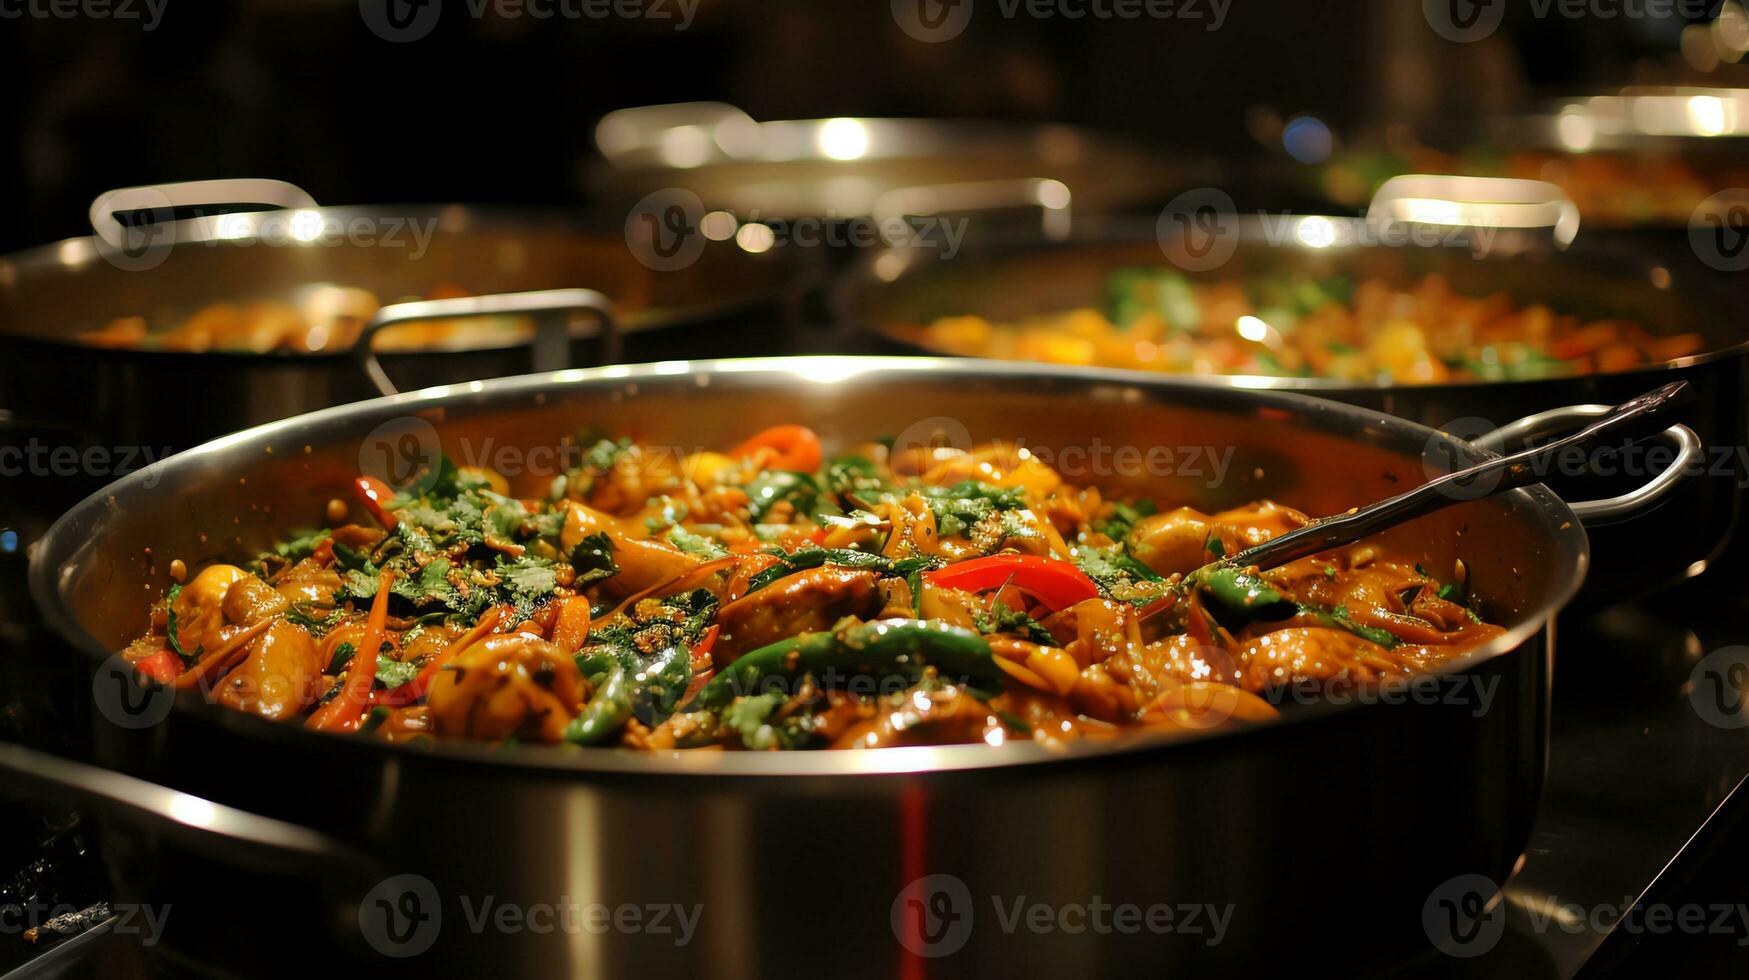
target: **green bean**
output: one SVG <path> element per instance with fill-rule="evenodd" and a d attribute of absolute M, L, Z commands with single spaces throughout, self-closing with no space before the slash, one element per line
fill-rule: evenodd
<path fill-rule="evenodd" d="M 1002 690 L 1003 675 L 996 665 L 987 642 L 976 632 L 932 621 L 897 619 L 851 625 L 835 631 L 804 634 L 746 653 L 709 682 L 686 709 L 690 711 L 720 707 L 740 696 L 756 693 L 775 680 L 793 680 L 809 674 L 851 676 L 900 677 L 913 681 L 922 676 L 924 667 L 934 667 L 942 678 L 993 693 Z"/>
<path fill-rule="evenodd" d="M 620 730 L 632 715 L 632 701 L 626 670 L 617 666 L 610 670 L 580 714 L 568 725 L 564 736 L 566 740 L 579 745 L 601 745 Z"/>

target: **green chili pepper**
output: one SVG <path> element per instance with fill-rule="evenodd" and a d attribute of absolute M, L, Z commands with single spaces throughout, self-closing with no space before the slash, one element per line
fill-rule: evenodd
<path fill-rule="evenodd" d="M 1205 569 L 1197 574 L 1196 583 L 1213 603 L 1230 612 L 1262 618 L 1283 618 L 1291 613 L 1291 606 L 1278 591 L 1253 572 L 1229 564 Z M 1268 614 L 1282 610 L 1283 617 L 1275 617 Z"/>
<path fill-rule="evenodd" d="M 932 665 L 945 680 L 961 681 L 980 691 L 1001 692 L 1003 677 L 984 638 L 975 632 L 931 621 L 897 619 L 855 624 L 836 631 L 804 634 L 746 653 L 709 682 L 687 708 L 691 711 L 720 707 L 740 696 L 761 693 L 762 687 L 774 681 L 796 679 L 808 674 L 922 677 L 923 668 Z"/>
<path fill-rule="evenodd" d="M 601 745 L 623 727 L 632 714 L 631 690 L 625 669 L 617 666 L 609 671 L 589 702 L 567 728 L 564 735 L 567 741 L 581 745 Z"/>
<path fill-rule="evenodd" d="M 1387 649 L 1397 646 L 1401 641 L 1389 632 L 1378 628 L 1355 623 L 1350 616 L 1346 608 L 1341 606 L 1330 608 L 1302 604 L 1298 607 L 1301 614 L 1313 618 L 1321 626 L 1345 630 Z"/>
<path fill-rule="evenodd" d="M 685 692 L 692 679 L 691 652 L 686 646 L 677 644 L 661 651 L 630 675 L 634 691 L 631 699 L 633 713 L 644 724 L 652 726 L 659 724 L 673 713 L 680 698 Z"/>
<path fill-rule="evenodd" d="M 760 590 L 785 577 L 803 570 L 828 565 L 874 571 L 882 575 L 907 576 L 916 571 L 938 567 L 942 561 L 926 556 L 917 556 L 895 559 L 880 554 L 846 549 L 829 549 L 812 547 L 802 549 L 792 554 L 780 554 L 778 563 L 758 573 L 750 579 L 747 594 Z"/>
<path fill-rule="evenodd" d="M 604 648 L 588 653 L 579 653 L 576 658 L 578 668 L 583 677 L 598 685 L 605 676 L 614 668 L 623 666 L 622 662 L 611 649 Z"/>

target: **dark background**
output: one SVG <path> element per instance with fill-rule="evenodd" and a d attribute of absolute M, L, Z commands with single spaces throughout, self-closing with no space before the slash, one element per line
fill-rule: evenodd
<path fill-rule="evenodd" d="M 391 44 L 367 30 L 357 0 L 168 0 L 161 21 L 148 32 L 140 21 L 30 16 L 27 0 L 1 0 L 0 37 L 0 66 L 8 94 L 0 156 L 0 196 L 12 205 L 0 243 L 7 250 L 87 232 L 84 213 L 93 196 L 112 187 L 214 177 L 259 176 L 291 180 L 325 204 L 461 201 L 577 206 L 589 197 L 579 177 L 598 117 L 616 107 L 700 99 L 729 100 L 761 119 L 854 115 L 912 115 L 1082 122 L 1147 136 L 1166 154 L 1260 154 L 1267 121 L 1311 110 L 1344 134 L 1390 122 L 1510 108 L 1538 92 L 1572 92 L 1665 70 L 1676 50 L 1681 21 L 1538 18 L 1514 0 L 1504 30 L 1486 42 L 1459 46 L 1429 31 L 1419 0 L 1233 0 L 1220 30 L 1208 31 L 1208 21 L 1003 18 L 998 0 L 976 0 L 969 28 L 950 43 L 922 44 L 897 29 L 888 0 L 701 0 L 689 30 L 646 20 L 471 16 L 464 0 L 449 0 L 433 33 L 417 42 Z"/>

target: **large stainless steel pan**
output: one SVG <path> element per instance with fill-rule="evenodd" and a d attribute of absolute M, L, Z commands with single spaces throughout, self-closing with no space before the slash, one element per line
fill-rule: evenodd
<path fill-rule="evenodd" d="M 1519 114 L 1438 123 L 1420 127 L 1413 140 L 1405 140 L 1401 132 L 1364 134 L 1353 146 L 1316 165 L 1286 164 L 1323 201 L 1339 210 L 1363 206 L 1382 182 L 1401 174 L 1423 172 L 1541 179 L 1557 183 L 1576 201 L 1587 223 L 1595 227 L 1646 232 L 1649 239 L 1680 238 L 1691 229 L 1705 230 L 1706 214 L 1724 218 L 1732 207 L 1742 207 L 1741 189 L 1749 179 L 1743 160 L 1744 139 L 1749 135 L 1749 89 L 1693 86 L 1633 86 L 1549 99 Z M 1733 231 L 1742 222 L 1731 217 Z M 1711 199 L 1717 206 L 1700 210 Z"/>
<path fill-rule="evenodd" d="M 1749 332 L 1740 325 L 1740 304 L 1710 279 L 1603 238 L 1582 234 L 1562 249 L 1547 229 L 1492 229 L 1485 239 L 1461 228 L 1442 231 L 1429 246 L 1380 244 L 1380 235 L 1405 234 L 1365 219 L 1309 215 L 1229 216 L 1231 260 L 1193 277 L 1218 281 L 1282 269 L 1320 276 L 1377 277 L 1406 285 L 1435 272 L 1470 296 L 1504 291 L 1520 303 L 1544 303 L 1557 310 L 1635 321 L 1658 333 L 1698 332 L 1707 339 L 1705 352 L 1632 372 L 1534 380 L 1410 385 L 1359 384 L 1325 379 L 1246 376 L 1198 377 L 1188 382 L 1205 386 L 1302 392 L 1349 402 L 1471 437 L 1511 420 L 1572 404 L 1614 404 L 1670 380 L 1688 380 L 1696 393 L 1679 418 L 1699 435 L 1707 456 L 1704 464 L 1663 515 L 1600 533 L 1600 572 L 1586 591 L 1586 602 L 1618 598 L 1699 573 L 1722 552 L 1737 527 L 1748 469 L 1742 447 L 1749 446 L 1749 410 L 1743 401 L 1749 367 Z M 920 328 L 940 316 L 974 314 L 996 321 L 1099 304 L 1104 280 L 1115 268 L 1195 265 L 1169 251 L 1183 244 L 1169 235 L 1164 249 L 1155 224 L 1118 221 L 1082 222 L 1065 241 L 1006 234 L 969 245 L 949 262 L 927 247 L 894 246 L 870 253 L 839 282 L 833 301 L 842 321 L 863 334 L 845 338 L 845 344 L 883 352 L 937 352 L 920 341 Z M 1593 495 L 1595 476 L 1585 475 L 1590 491 L 1551 478 L 1559 491 Z M 1552 199 L 1547 221 L 1560 226 L 1571 211 Z M 1643 475 L 1613 477 L 1624 488 Z"/>
<path fill-rule="evenodd" d="M 662 360 L 679 347 L 698 357 L 776 348 L 795 266 L 782 248 L 754 254 L 730 242 L 700 241 L 695 262 L 661 272 L 638 260 L 620 228 L 596 232 L 560 217 L 452 206 L 414 206 L 256 212 L 178 221 L 154 261 L 138 269 L 107 261 L 96 236 L 72 239 L 0 258 L 0 443 L 10 465 L 34 447 L 78 455 L 101 449 L 107 461 L 150 459 L 251 425 L 391 391 L 528 372 L 561 368 L 575 363 Z M 366 289 L 387 304 L 356 343 L 320 353 L 105 349 L 81 343 L 75 336 L 119 317 L 140 316 L 157 325 L 178 323 L 213 302 L 290 301 L 323 284 Z M 527 337 L 501 331 L 457 348 L 373 350 L 376 328 L 413 318 L 522 314 L 538 326 Z M 35 499 L 23 514 L 56 513 L 110 479 L 109 471 L 56 465 L 51 472 L 9 473 L 18 495 Z M 362 224 L 373 237 L 287 238 L 285 227 L 351 228 Z M 472 296 L 435 303 L 397 303 L 445 285 L 460 286 Z M 0 523 L 15 527 L 16 511 Z"/>
<path fill-rule="evenodd" d="M 1207 447 L 1234 451 L 1226 479 L 1187 466 L 1170 473 L 1111 472 L 1097 482 L 1210 508 L 1268 496 L 1327 514 L 1425 480 L 1428 449 L 1459 466 L 1483 457 L 1472 445 L 1381 413 L 1285 393 L 1210 387 L 1120 373 L 919 359 L 797 358 L 604 368 L 507 380 L 345 406 L 257 428 L 193 450 L 118 482 L 69 512 L 34 549 L 30 586 L 49 623 L 93 669 L 95 759 L 128 777 L 0 751 L 14 787 L 47 786 L 102 813 L 122 900 L 172 904 L 162 948 L 192 952 L 245 972 L 303 970 L 327 958 L 414 971 L 697 976 L 1002 974 L 1157 975 L 1172 968 L 1261 968 L 1291 951 L 1297 966 L 1362 966 L 1426 946 L 1421 910 L 1436 886 L 1458 874 L 1508 875 L 1526 842 L 1544 768 L 1553 618 L 1587 572 L 1587 537 L 1572 509 L 1541 486 L 1462 504 L 1391 532 L 1393 542 L 1435 568 L 1463 559 L 1486 612 L 1507 634 L 1441 671 L 1434 702 L 1292 706 L 1281 725 L 1180 740 L 1126 739 L 1051 752 L 1033 743 L 805 754 L 635 753 L 449 743 L 423 749 L 320 736 L 159 693 L 119 701 L 127 678 L 99 665 L 141 628 L 150 591 L 168 585 L 167 563 L 237 555 L 319 515 L 353 475 L 378 426 L 408 416 L 430 420 L 458 459 L 485 442 L 527 451 L 592 426 L 679 448 L 719 445 L 763 425 L 803 419 L 833 443 L 896 434 L 921 421 L 955 420 L 969 438 L 1011 437 L 1042 447 Z M 1224 935 L 1003 930 L 995 902 L 1007 909 L 1025 903 L 1202 905 L 1230 911 Z M 622 929 L 541 933 L 477 923 L 482 901 L 525 908 L 564 902 L 703 908 L 692 940 Z M 259 890 L 227 858 L 238 846 L 277 876 Z M 912 929 L 907 896 L 940 915 Z M 522 471 L 513 483 L 542 485 L 549 474 Z"/>

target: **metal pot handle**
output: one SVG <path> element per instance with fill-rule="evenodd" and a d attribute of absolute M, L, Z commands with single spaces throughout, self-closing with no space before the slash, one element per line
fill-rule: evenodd
<path fill-rule="evenodd" d="M 355 870 L 362 882 L 383 878 L 374 859 L 316 830 L 223 805 L 132 776 L 30 749 L 21 745 L 0 743 L 0 793 L 25 801 L 46 800 L 104 816 L 150 832 L 170 836 L 250 870 L 266 873 L 308 873 L 311 861 L 320 861 L 323 868 Z"/>
<path fill-rule="evenodd" d="M 603 294 L 592 289 L 572 288 L 406 302 L 381 307 L 364 326 L 354 344 L 353 353 L 376 388 L 385 396 L 399 393 L 383 368 L 372 345 L 376 334 L 387 327 L 418 321 L 504 315 L 532 315 L 535 319 L 535 331 L 531 346 L 534 372 L 559 371 L 570 366 L 570 315 L 579 311 L 592 312 L 600 325 L 600 360 L 604 363 L 616 362 L 621 352 L 621 339 L 611 301 Z"/>
<path fill-rule="evenodd" d="M 1580 211 L 1560 187 L 1544 181 L 1515 178 L 1420 174 L 1409 174 L 1390 178 L 1376 192 L 1365 214 L 1369 222 L 1389 221 L 1460 228 L 1515 230 L 1549 229 L 1557 247 L 1564 249 L 1574 241 L 1580 226 Z"/>
<path fill-rule="evenodd" d="M 122 188 L 103 192 L 92 201 L 88 214 L 94 233 L 112 247 L 121 247 L 128 227 L 116 217 L 120 213 L 136 213 L 154 217 L 158 210 L 192 209 L 197 208 L 209 213 L 194 219 L 149 222 L 167 226 L 175 231 L 175 242 L 181 243 L 213 241 L 224 238 L 216 222 L 217 218 L 245 206 L 253 210 L 264 205 L 277 210 L 317 209 L 320 205 L 306 191 L 289 182 L 262 178 L 238 178 L 179 182 Z"/>
<path fill-rule="evenodd" d="M 760 142 L 760 124 L 742 109 L 724 102 L 702 101 L 631 107 L 608 112 L 595 127 L 595 140 L 598 150 L 611 166 L 635 167 L 644 157 L 660 149 L 664 141 L 678 130 L 687 129 L 708 137 L 707 152 L 731 159 L 740 158 L 758 150 Z"/>
<path fill-rule="evenodd" d="M 871 217 L 877 229 L 884 227 L 887 220 L 961 211 L 986 211 L 1023 207 L 1037 207 L 1041 214 L 1041 230 L 1048 240 L 1063 240 L 1070 233 L 1072 221 L 1072 191 L 1062 180 L 1036 177 L 974 181 L 910 186 L 891 189 L 877 196 L 871 207 Z"/>
<path fill-rule="evenodd" d="M 1570 507 L 1586 526 L 1593 527 L 1622 522 L 1656 506 L 1689 476 L 1699 472 L 1704 453 L 1699 437 L 1686 425 L 1674 425 L 1654 437 L 1672 445 L 1676 454 L 1670 465 L 1633 491 L 1612 498 L 1571 503 Z M 1528 416 L 1503 426 L 1472 441 L 1477 447 L 1489 452 L 1502 454 L 1512 447 L 1538 437 L 1576 428 L 1611 411 L 1612 405 L 1587 404 L 1554 409 Z"/>

